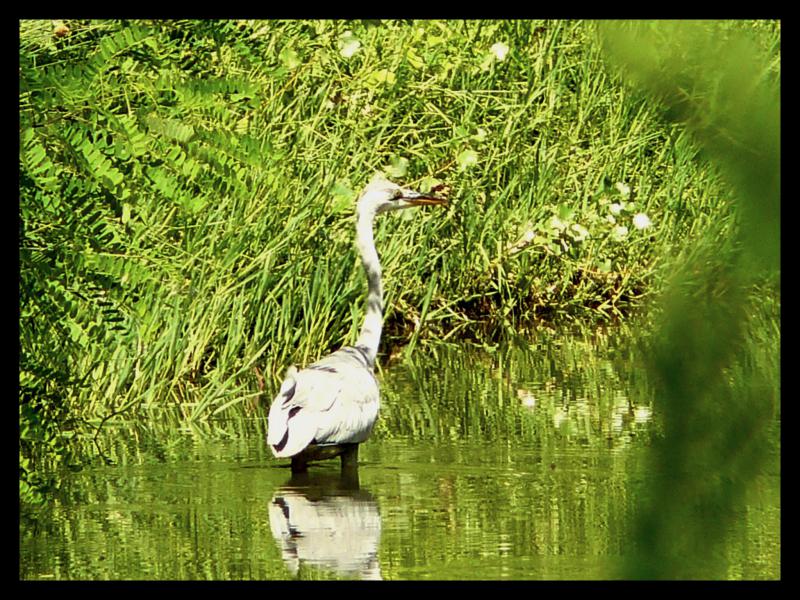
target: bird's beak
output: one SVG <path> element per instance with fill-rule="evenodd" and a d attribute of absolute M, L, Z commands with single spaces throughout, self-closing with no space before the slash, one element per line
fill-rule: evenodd
<path fill-rule="evenodd" d="M 402 198 L 407 203 L 415 206 L 430 205 L 447 205 L 447 199 L 434 196 L 430 194 L 425 194 L 408 190 L 404 190 Z"/>

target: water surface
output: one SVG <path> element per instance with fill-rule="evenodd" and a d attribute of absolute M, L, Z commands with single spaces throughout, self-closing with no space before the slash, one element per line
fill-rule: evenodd
<path fill-rule="evenodd" d="M 266 412 L 189 426 L 155 414 L 143 422 L 108 425 L 99 441 L 113 464 L 92 463 L 79 471 L 63 473 L 60 491 L 46 507 L 20 515 L 20 578 L 25 579 L 601 579 L 621 577 L 624 558 L 636 553 L 633 531 L 634 514 L 648 483 L 647 449 L 658 430 L 658 415 L 629 341 L 595 334 L 592 338 L 555 336 L 522 348 L 491 351 L 452 347 L 417 348 L 411 357 L 391 361 L 381 375 L 383 404 L 380 422 L 372 438 L 361 447 L 358 477 L 342 479 L 335 461 L 313 466 L 306 477 L 292 477 L 285 463 L 272 458 L 264 443 Z M 729 578 L 779 578 L 780 528 L 779 472 L 776 467 L 759 478 L 738 521 L 730 525 L 723 557 Z M 697 577 L 704 577 L 704 565 L 698 564 Z M 702 527 L 702 516 L 688 526 Z"/>

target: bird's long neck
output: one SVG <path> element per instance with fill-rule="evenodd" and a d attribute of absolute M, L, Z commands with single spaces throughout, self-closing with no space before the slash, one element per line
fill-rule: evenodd
<path fill-rule="evenodd" d="M 356 345 L 366 353 L 370 362 L 374 367 L 380 341 L 383 321 L 383 291 L 380 261 L 374 244 L 373 229 L 374 211 L 362 210 L 359 207 L 356 228 L 356 240 L 357 246 L 368 282 L 368 292 L 366 302 L 366 314 Z"/>

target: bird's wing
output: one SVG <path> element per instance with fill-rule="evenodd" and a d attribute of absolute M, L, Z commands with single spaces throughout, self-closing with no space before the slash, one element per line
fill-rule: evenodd
<path fill-rule="evenodd" d="M 377 416 L 379 399 L 377 384 L 371 372 L 349 360 L 332 355 L 300 371 L 290 369 L 277 396 L 271 406 L 268 418 L 268 432 L 267 441 L 276 457 L 294 456 L 313 441 L 320 443 L 343 443 L 363 441 L 368 435 Z"/>
<path fill-rule="evenodd" d="M 268 417 L 268 432 L 267 441 L 276 456 L 292 456 L 302 450 L 314 439 L 316 432 L 315 415 L 328 410 L 339 393 L 335 380 L 325 385 L 325 373 L 308 370 L 298 371 L 288 371 L 277 396 L 272 403 Z"/>
<path fill-rule="evenodd" d="M 379 407 L 379 390 L 376 380 L 370 371 L 359 368 L 340 374 L 341 384 L 335 399 L 327 410 L 318 414 L 316 439 L 317 443 L 360 443 L 368 437 L 377 418 Z"/>

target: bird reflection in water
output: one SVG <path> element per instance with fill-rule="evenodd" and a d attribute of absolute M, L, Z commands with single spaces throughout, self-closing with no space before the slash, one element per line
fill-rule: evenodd
<path fill-rule="evenodd" d="M 353 469 L 338 473 L 310 472 L 295 473 L 285 485 L 277 489 L 269 505 L 269 520 L 273 535 L 280 546 L 283 559 L 293 577 L 301 577 L 306 567 L 332 572 L 342 578 L 381 579 L 378 552 L 381 530 L 381 521 L 377 502 L 368 491 L 360 489 L 357 470 Z"/>

